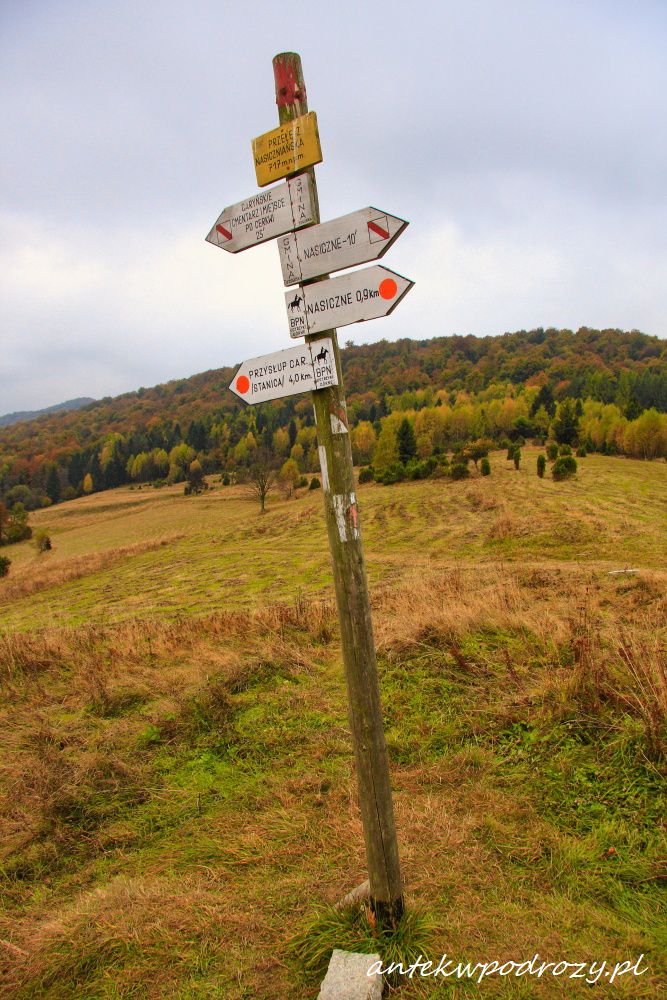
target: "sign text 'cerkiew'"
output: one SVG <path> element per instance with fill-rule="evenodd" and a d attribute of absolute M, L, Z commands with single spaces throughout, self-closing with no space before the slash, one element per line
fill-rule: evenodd
<path fill-rule="evenodd" d="M 207 241 L 232 253 L 236 253 L 294 230 L 313 223 L 315 214 L 310 181 L 308 175 L 301 175 L 256 194 L 245 200 L 225 208 L 206 238 Z"/>
<path fill-rule="evenodd" d="M 254 139 L 252 145 L 257 181 L 261 187 L 322 161 L 322 155 L 315 112 L 310 112 Z"/>
<path fill-rule="evenodd" d="M 243 362 L 229 387 L 237 396 L 249 403 L 258 403 L 302 392 L 338 385 L 337 374 L 331 338 L 323 338 L 299 347 L 290 348 Z"/>
<path fill-rule="evenodd" d="M 298 282 L 378 259 L 391 247 L 408 225 L 406 221 L 371 206 L 322 224 L 316 225 L 303 232 L 285 234 L 278 243 L 285 286 Z"/>
<path fill-rule="evenodd" d="M 389 315 L 404 297 L 413 285 L 412 281 L 380 265 L 375 265 L 355 272 L 290 290 L 285 296 L 290 335 L 298 337 Z"/>

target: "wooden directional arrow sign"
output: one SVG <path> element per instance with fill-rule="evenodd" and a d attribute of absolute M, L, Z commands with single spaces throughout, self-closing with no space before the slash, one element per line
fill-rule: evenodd
<path fill-rule="evenodd" d="M 307 167 L 321 162 L 322 156 L 315 112 L 310 112 L 252 140 L 252 146 L 258 186 L 262 187 Z"/>
<path fill-rule="evenodd" d="M 294 338 L 388 315 L 392 312 L 415 283 L 380 265 L 375 265 L 358 271 L 291 290 L 285 296 L 290 335 Z"/>
<path fill-rule="evenodd" d="M 317 341 L 266 355 L 244 362 L 237 371 L 229 389 L 245 401 L 254 404 L 303 392 L 338 385 L 332 342 L 330 338 L 323 338 Z"/>
<path fill-rule="evenodd" d="M 314 226 L 303 232 L 284 235 L 278 243 L 285 286 L 381 258 L 398 238 L 408 225 L 406 221 L 372 207 L 368 207 L 361 210 L 322 224 Z"/>
<path fill-rule="evenodd" d="M 207 241 L 232 253 L 236 253 L 255 245 L 282 235 L 295 229 L 312 224 L 314 220 L 314 203 L 310 181 L 307 175 L 301 175 L 224 209 L 206 238 Z"/>

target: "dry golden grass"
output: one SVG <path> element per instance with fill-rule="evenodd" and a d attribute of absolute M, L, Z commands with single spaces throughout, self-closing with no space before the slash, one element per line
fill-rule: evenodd
<path fill-rule="evenodd" d="M 231 603 L 198 617 L 184 609 L 163 620 L 149 608 L 123 622 L 42 629 L 0 633 L 0 880 L 4 898 L 0 921 L 0 991 L 17 1000 L 212 1000 L 312 1000 L 318 985 L 300 982 L 286 966 L 286 943 L 318 902 L 332 904 L 366 876 L 335 608 L 305 590 L 290 601 L 245 608 Z M 640 895 L 657 885 L 657 861 L 642 845 L 656 833 L 654 815 L 634 829 L 636 768 L 614 781 L 615 757 L 590 790 L 585 779 L 599 740 L 601 767 L 625 738 L 623 757 L 638 754 L 653 782 L 665 767 L 667 709 L 664 653 L 667 575 L 646 567 L 636 576 L 609 576 L 618 541 L 599 560 L 571 555 L 591 547 L 600 513 L 578 482 L 556 495 L 549 483 L 537 482 L 541 515 L 564 526 L 563 498 L 582 516 L 567 536 L 568 551 L 503 549 L 528 540 L 527 478 L 493 469 L 503 480 L 492 497 L 488 483 L 407 484 L 395 492 L 374 486 L 362 494 L 370 553 L 377 570 L 373 601 L 400 846 L 409 902 L 432 912 L 441 928 L 433 950 L 477 959 L 531 957 L 536 950 L 551 959 L 649 957 L 650 975 L 619 987 L 617 996 L 654 997 L 660 986 L 660 957 L 652 939 L 657 895 Z M 322 546 L 317 497 L 277 506 L 260 520 L 238 501 L 209 497 L 207 513 L 194 502 L 196 569 L 214 565 L 233 543 L 236 574 L 268 568 L 294 589 L 300 573 L 283 564 L 288 545 L 305 565 Z M 170 508 L 185 509 L 175 496 L 158 496 L 161 532 L 146 505 L 131 508 L 157 536 L 137 543 L 156 547 L 155 576 L 164 573 L 160 542 L 175 525 Z M 612 517 L 605 544 L 616 531 L 643 553 L 641 503 L 625 525 Z M 207 520 L 227 508 L 234 519 L 221 545 Z M 603 820 L 576 826 L 591 797 L 605 801 Z M 530 996 L 569 997 L 567 983 L 541 981 Z M 529 754 L 564 720 L 537 765 Z M 507 984 L 488 982 L 488 996 L 519 997 Z M 556 775 L 537 783 L 570 738 Z M 81 531 L 92 532 L 95 503 L 87 503 Z M 564 797 L 548 810 L 541 801 L 554 786 Z M 488 539 L 501 518 L 508 519 L 508 534 Z M 85 559 L 72 532 L 69 560 Z M 521 743 L 523 729 L 535 730 L 536 743 Z M 421 995 L 414 982 L 402 992 L 406 998 Z"/>
<path fill-rule="evenodd" d="M 21 566 L 10 577 L 0 581 L 0 604 L 7 604 L 20 598 L 28 596 L 42 590 L 61 586 L 67 582 L 91 575 L 133 556 L 152 551 L 175 542 L 182 538 L 183 534 L 173 534 L 164 537 L 66 559 L 54 559 L 44 553 L 32 562 Z"/>

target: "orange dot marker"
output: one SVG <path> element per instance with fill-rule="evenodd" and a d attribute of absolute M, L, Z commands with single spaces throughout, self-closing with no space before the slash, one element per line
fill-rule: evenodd
<path fill-rule="evenodd" d="M 236 385 L 237 391 L 243 394 L 247 393 L 250 387 L 250 382 L 247 376 L 241 374 L 236 381 Z"/>
<path fill-rule="evenodd" d="M 392 299 L 397 294 L 397 284 L 392 278 L 386 278 L 379 284 L 379 292 L 382 298 L 386 300 Z"/>

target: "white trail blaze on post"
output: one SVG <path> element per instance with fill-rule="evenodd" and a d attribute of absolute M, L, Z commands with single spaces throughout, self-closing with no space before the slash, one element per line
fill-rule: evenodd
<path fill-rule="evenodd" d="M 208 242 L 233 254 L 313 223 L 315 219 L 314 203 L 310 178 L 306 175 L 301 175 L 256 194 L 245 200 L 229 206 L 223 210 L 206 238 Z"/>
<path fill-rule="evenodd" d="M 294 338 L 326 331 L 334 328 L 389 315 L 414 285 L 412 281 L 380 265 L 376 265 L 356 272 L 293 289 L 285 294 L 286 305 L 290 334 Z"/>
<path fill-rule="evenodd" d="M 368 207 L 298 233 L 292 232 L 282 237 L 278 243 L 284 282 L 286 286 L 378 259 L 393 245 L 407 226 L 408 222 L 373 207 Z"/>
<path fill-rule="evenodd" d="M 246 402 L 253 404 L 304 392 L 338 385 L 338 380 L 331 338 L 323 338 L 305 345 L 276 352 L 243 362 L 236 373 L 228 389 Z"/>

